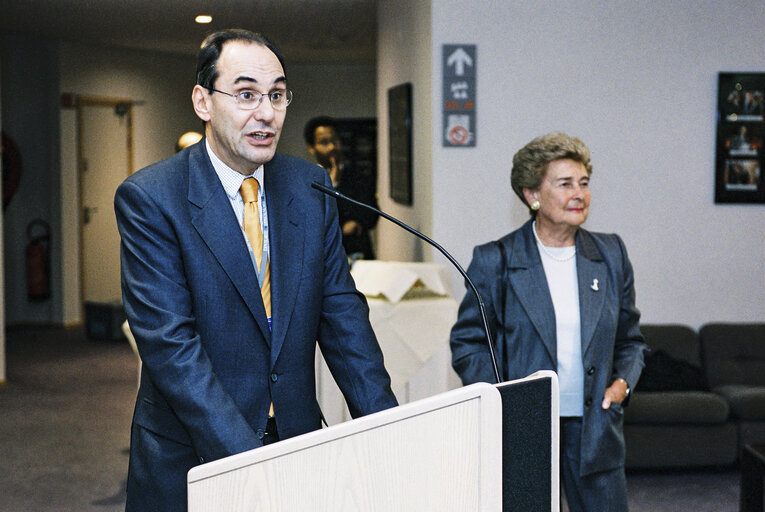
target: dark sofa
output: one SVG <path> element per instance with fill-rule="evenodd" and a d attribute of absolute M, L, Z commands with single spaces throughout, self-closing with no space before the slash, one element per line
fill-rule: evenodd
<path fill-rule="evenodd" d="M 738 441 L 737 426 L 730 418 L 730 406 L 723 396 L 711 391 L 706 383 L 702 369 L 699 336 L 692 328 L 681 325 L 642 325 L 641 330 L 651 351 L 646 357 L 646 366 L 625 410 L 624 429 L 627 451 L 626 464 L 628 468 L 680 467 L 722 465 L 732 464 L 736 460 Z"/>
<path fill-rule="evenodd" d="M 700 328 L 698 333 L 689 327 L 681 325 L 642 325 L 641 329 L 651 350 L 646 357 L 646 366 L 625 410 L 624 430 L 626 439 L 628 468 L 651 468 L 729 465 L 735 463 L 744 444 L 765 444 L 765 323 L 708 323 Z"/>
<path fill-rule="evenodd" d="M 738 446 L 740 450 L 745 444 L 765 444 L 765 323 L 712 323 L 703 326 L 699 332 L 702 360 L 708 383 L 712 391 L 724 397 L 730 408 L 730 419 L 738 426 Z"/>

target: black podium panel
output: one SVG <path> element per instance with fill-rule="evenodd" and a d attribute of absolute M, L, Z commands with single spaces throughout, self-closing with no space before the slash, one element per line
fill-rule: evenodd
<path fill-rule="evenodd" d="M 502 399 L 503 429 L 503 512 L 524 512 L 533 511 L 544 512 L 552 510 L 552 472 L 553 464 L 552 444 L 553 429 L 551 415 L 553 383 L 551 377 L 497 385 Z"/>

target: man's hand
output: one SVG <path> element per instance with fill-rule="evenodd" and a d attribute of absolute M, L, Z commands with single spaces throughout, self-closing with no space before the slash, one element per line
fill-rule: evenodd
<path fill-rule="evenodd" d="M 343 235 L 347 236 L 352 235 L 360 235 L 362 231 L 362 226 L 358 222 L 353 220 L 348 220 L 350 221 L 345 222 L 342 227 L 342 231 Z"/>
<path fill-rule="evenodd" d="M 337 184 L 340 178 L 340 169 L 336 158 L 333 154 L 330 158 L 330 168 L 327 170 L 330 176 L 333 185 Z"/>
<path fill-rule="evenodd" d="M 612 403 L 621 403 L 626 399 L 628 387 L 627 382 L 622 378 L 617 378 L 612 384 L 611 386 L 606 389 L 602 403 L 602 409 L 609 409 Z"/>

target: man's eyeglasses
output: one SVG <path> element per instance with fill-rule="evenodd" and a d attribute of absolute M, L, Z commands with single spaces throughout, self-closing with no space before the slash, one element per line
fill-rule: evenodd
<path fill-rule="evenodd" d="M 245 90 L 235 94 L 229 93 L 212 88 L 208 88 L 211 92 L 214 91 L 234 98 L 239 107 L 244 110 L 253 110 L 258 108 L 262 102 L 264 97 L 268 97 L 271 105 L 274 110 L 284 110 L 291 103 L 293 96 L 292 91 L 288 89 L 271 91 L 267 93 L 259 93 L 249 90 Z"/>

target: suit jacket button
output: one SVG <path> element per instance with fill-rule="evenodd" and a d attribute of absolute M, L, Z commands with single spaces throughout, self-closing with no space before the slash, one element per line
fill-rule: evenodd
<path fill-rule="evenodd" d="M 584 403 L 584 404 L 586 407 L 590 407 L 592 404 L 592 400 L 591 398 L 587 398 Z"/>
<path fill-rule="evenodd" d="M 593 366 L 587 370 L 587 374 L 589 375 L 593 375 L 595 372 L 595 367 Z"/>
<path fill-rule="evenodd" d="M 204 457 L 199 457 L 199 461 L 202 465 L 203 463 L 204 465 L 205 461 Z"/>
<path fill-rule="evenodd" d="M 264 432 L 262 429 L 258 429 L 256 433 L 257 437 L 262 440 L 264 437 Z"/>
<path fill-rule="evenodd" d="M 277 382 L 278 378 L 277 374 L 276 373 L 272 373 L 270 377 L 272 382 Z"/>

